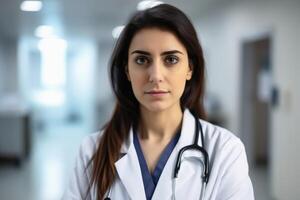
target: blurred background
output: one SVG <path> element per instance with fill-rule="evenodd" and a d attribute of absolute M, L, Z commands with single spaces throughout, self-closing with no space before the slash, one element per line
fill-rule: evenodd
<path fill-rule="evenodd" d="M 125 0 L 44 0 L 40 1 L 0 0 L 0 200 L 59 200 L 68 181 L 80 143 L 83 137 L 98 130 L 108 120 L 114 106 L 114 98 L 110 87 L 107 67 L 110 55 L 118 35 L 131 13 L 152 3 L 151 1 Z M 297 127 L 300 117 L 300 65 L 300 0 L 166 0 L 165 2 L 176 6 L 184 11 L 190 18 L 195 26 L 204 49 L 207 71 L 207 91 L 205 104 L 211 122 L 226 127 L 242 139 L 246 148 L 256 199 L 261 200 L 298 200 L 300 195 L 300 162 L 298 152 L 300 144 L 300 133 Z"/>

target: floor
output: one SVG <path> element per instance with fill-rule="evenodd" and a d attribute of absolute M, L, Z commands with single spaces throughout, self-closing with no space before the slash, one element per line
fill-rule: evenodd
<path fill-rule="evenodd" d="M 38 132 L 33 133 L 33 142 L 32 153 L 29 160 L 23 162 L 21 166 L 19 167 L 8 164 L 0 166 L 0 199 L 7 200 L 56 200 L 60 199 L 64 188 L 67 183 L 69 175 L 73 165 L 74 159 L 77 153 L 80 142 L 87 132 L 81 126 L 72 124 L 73 125 L 64 125 Z"/>
<path fill-rule="evenodd" d="M 268 192 L 269 190 L 269 179 L 268 172 L 266 167 L 255 167 L 257 168 L 250 169 L 250 175 L 252 182 L 254 190 L 256 200 L 273 200 L 271 197 L 270 193 Z"/>
<path fill-rule="evenodd" d="M 87 133 L 83 126 L 71 124 L 67 125 L 62 125 L 40 131 L 33 132 L 33 147 L 30 159 L 22 163 L 20 167 L 9 165 L 0 165 L 0 200 L 59 200 L 67 183 L 70 172 L 73 166 L 75 156 L 76 156 L 80 142 Z M 272 200 L 268 194 L 268 178 L 266 168 L 257 168 L 250 171 L 251 176 L 254 187 L 256 199 L 259 200 Z"/>

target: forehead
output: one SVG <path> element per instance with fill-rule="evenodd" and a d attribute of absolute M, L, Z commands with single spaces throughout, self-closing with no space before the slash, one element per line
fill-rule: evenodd
<path fill-rule="evenodd" d="M 144 28 L 136 33 L 133 38 L 129 47 L 129 52 L 130 52 L 137 49 L 152 52 L 160 52 L 168 50 L 179 50 L 182 52 L 186 53 L 186 49 L 185 47 L 177 37 L 175 34 L 170 31 L 157 28 Z"/>

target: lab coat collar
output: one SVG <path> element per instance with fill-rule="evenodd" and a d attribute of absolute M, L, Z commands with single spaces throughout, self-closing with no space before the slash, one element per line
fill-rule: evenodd
<path fill-rule="evenodd" d="M 181 135 L 179 141 L 178 140 L 178 145 L 175 147 L 179 150 L 178 151 L 185 146 L 193 144 L 194 139 L 195 125 L 195 121 L 194 117 L 191 112 L 187 109 L 185 109 L 182 124 Z M 200 135 L 199 138 L 201 139 Z"/>
<path fill-rule="evenodd" d="M 121 157 L 116 163 L 115 161 L 115 166 L 118 173 L 120 179 L 127 191 L 130 198 L 131 199 L 137 199 L 146 200 L 143 183 L 142 176 L 137 156 L 136 151 L 133 144 L 133 131 L 132 127 L 131 127 L 128 140 L 124 142 L 121 148 Z"/>
<path fill-rule="evenodd" d="M 129 195 L 133 199 L 146 199 L 141 172 L 138 159 L 133 143 L 133 131 L 131 126 L 128 140 L 124 142 L 121 148 L 121 152 L 122 156 L 115 164 L 118 174 Z M 164 199 L 169 199 L 172 194 L 172 184 L 173 172 L 176 160 L 179 150 L 185 146 L 192 144 L 194 140 L 195 124 L 195 120 L 193 116 L 189 110 L 185 109 L 183 116 L 182 126 L 181 131 L 181 135 L 178 142 L 170 156 L 166 164 L 158 182 L 154 193 L 152 198 L 153 200 Z M 187 151 L 184 155 L 184 157 L 202 157 L 197 152 Z M 198 144 L 201 144 L 201 137 L 199 136 Z"/>

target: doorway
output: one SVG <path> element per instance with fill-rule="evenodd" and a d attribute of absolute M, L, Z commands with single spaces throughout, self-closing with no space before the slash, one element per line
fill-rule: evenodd
<path fill-rule="evenodd" d="M 269 162 L 270 120 L 270 113 L 272 97 L 272 77 L 271 54 L 271 39 L 270 34 L 259 38 L 243 42 L 242 47 L 242 78 L 241 85 L 242 83 L 241 92 L 241 137 L 245 144 L 245 147 L 247 152 L 250 165 L 259 166 L 267 166 Z"/>

